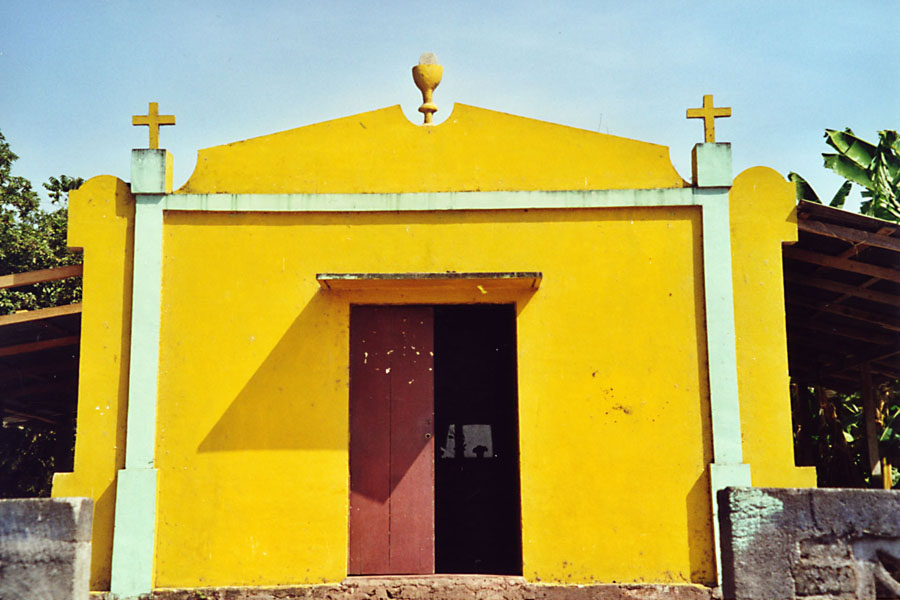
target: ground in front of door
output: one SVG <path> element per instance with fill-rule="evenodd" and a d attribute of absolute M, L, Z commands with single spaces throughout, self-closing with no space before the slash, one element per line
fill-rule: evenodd
<path fill-rule="evenodd" d="M 570 585 L 547 585 L 527 583 L 522 577 L 473 575 L 453 576 L 433 575 L 425 576 L 352 577 L 339 584 L 289 587 L 243 588 L 212 588 L 185 590 L 157 590 L 149 597 L 153 600 L 713 600 L 713 589 L 696 585 L 622 584 Z M 107 594 L 92 594 L 92 600 L 107 600 Z"/>

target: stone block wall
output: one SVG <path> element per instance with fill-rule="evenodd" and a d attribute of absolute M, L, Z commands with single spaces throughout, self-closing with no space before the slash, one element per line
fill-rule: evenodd
<path fill-rule="evenodd" d="M 89 595 L 89 583 L 91 548 L 92 500 L 85 498 L 61 498 L 57 499 L 24 499 L 0 500 L 0 600 L 87 600 Z"/>
<path fill-rule="evenodd" d="M 722 559 L 722 591 L 724 599 L 765 600 L 802 598 L 810 600 L 900 598 L 900 492 L 876 490 L 832 489 L 728 488 L 718 493 Z"/>

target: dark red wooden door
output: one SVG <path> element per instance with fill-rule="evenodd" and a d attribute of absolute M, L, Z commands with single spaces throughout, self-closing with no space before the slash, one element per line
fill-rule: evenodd
<path fill-rule="evenodd" d="M 350 575 L 373 574 L 421 574 L 434 572 L 433 327 L 433 308 L 419 306 L 352 306 L 350 317 L 350 476 L 349 571 Z"/>

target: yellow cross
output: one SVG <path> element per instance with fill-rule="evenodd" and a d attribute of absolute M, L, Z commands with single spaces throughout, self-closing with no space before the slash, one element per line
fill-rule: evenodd
<path fill-rule="evenodd" d="M 704 95 L 702 108 L 687 109 L 686 118 L 700 118 L 704 119 L 705 143 L 715 143 L 715 128 L 714 119 L 721 117 L 731 117 L 731 108 L 727 107 L 713 108 L 713 95 Z"/>
<path fill-rule="evenodd" d="M 150 102 L 149 105 L 148 115 L 144 115 L 140 116 L 136 115 L 132 117 L 132 124 L 135 126 L 149 126 L 149 148 L 154 149 L 159 149 L 159 126 L 175 125 L 175 115 L 158 115 L 158 102 Z"/>

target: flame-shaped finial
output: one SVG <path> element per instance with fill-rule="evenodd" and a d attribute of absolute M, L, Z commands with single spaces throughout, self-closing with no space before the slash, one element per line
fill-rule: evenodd
<path fill-rule="evenodd" d="M 435 53 L 427 52 L 422 54 L 419 60 L 419 64 L 412 68 L 413 79 L 416 85 L 421 91 L 423 99 L 423 104 L 417 109 L 424 114 L 424 124 L 427 125 L 433 124 L 433 114 L 438 110 L 437 106 L 433 103 L 433 93 L 435 89 L 441 82 L 443 71 L 443 67 L 437 63 L 437 58 Z"/>

